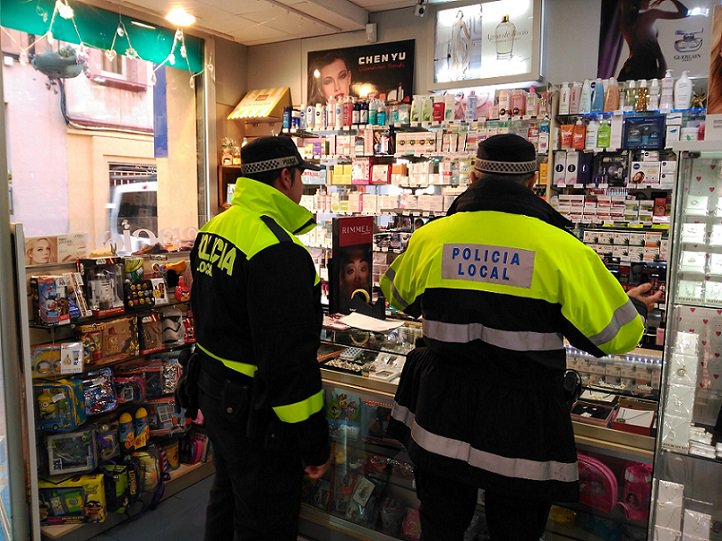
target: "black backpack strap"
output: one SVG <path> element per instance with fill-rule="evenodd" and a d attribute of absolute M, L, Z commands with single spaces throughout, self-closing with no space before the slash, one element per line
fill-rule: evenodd
<path fill-rule="evenodd" d="M 260 216 L 260 218 L 264 223 L 271 231 L 277 238 L 281 243 L 286 242 L 292 242 L 291 237 L 288 232 L 281 227 L 277 222 L 268 216 L 264 215 Z"/>

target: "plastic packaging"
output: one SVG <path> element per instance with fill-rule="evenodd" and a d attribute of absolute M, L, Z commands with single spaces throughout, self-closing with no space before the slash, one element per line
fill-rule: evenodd
<path fill-rule="evenodd" d="M 665 76 L 662 80 L 659 108 L 660 112 L 665 113 L 670 112 L 673 106 L 673 94 L 674 84 L 671 70 L 667 69 Z"/>
<path fill-rule="evenodd" d="M 563 82 L 561 86 L 560 93 L 559 110 L 559 114 L 562 115 L 570 114 L 570 88 L 568 82 Z"/>

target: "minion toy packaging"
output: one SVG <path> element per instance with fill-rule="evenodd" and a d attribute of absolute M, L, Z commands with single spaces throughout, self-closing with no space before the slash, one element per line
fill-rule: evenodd
<path fill-rule="evenodd" d="M 76 379 L 59 379 L 61 380 L 37 382 L 33 386 L 33 393 L 35 398 L 36 408 L 37 427 L 43 432 L 66 432 L 74 430 L 80 425 L 86 421 L 86 415 L 85 402 L 82 383 Z"/>
<path fill-rule="evenodd" d="M 75 524 L 87 522 L 96 523 L 104 522 L 106 517 L 106 501 L 105 496 L 103 474 L 61 477 L 57 476 L 47 479 L 39 479 L 39 485 L 40 515 L 42 523 L 47 525 L 70 524 Z"/>

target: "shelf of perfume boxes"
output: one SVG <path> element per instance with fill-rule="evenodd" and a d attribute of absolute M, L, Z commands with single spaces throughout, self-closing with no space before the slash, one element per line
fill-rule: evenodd
<path fill-rule="evenodd" d="M 314 524 L 323 528 L 324 532 L 332 531 L 342 535 L 344 539 L 367 541 L 397 541 L 400 537 L 393 537 L 385 534 L 372 528 L 351 522 L 343 516 L 338 515 L 331 511 L 319 508 L 304 501 L 301 506 L 300 515 L 301 520 Z M 301 534 L 305 530 L 301 527 Z"/>
<path fill-rule="evenodd" d="M 710 279 L 714 277 L 701 272 L 692 273 L 683 271 L 678 271 L 677 280 L 677 286 L 674 298 L 675 310 L 679 310 L 681 306 L 692 309 L 711 309 L 720 310 L 722 307 L 722 276 L 715 276 L 716 280 Z M 719 313 L 716 317 L 720 317 Z"/>
<path fill-rule="evenodd" d="M 112 512 L 107 514 L 105 522 L 99 523 L 90 523 L 44 526 L 41 529 L 43 539 L 52 540 L 61 539 L 65 541 L 85 541 L 91 539 L 116 526 L 128 520 L 128 515 Z M 170 480 L 164 483 L 164 491 L 161 501 L 171 497 L 211 475 L 215 472 L 215 467 L 212 461 L 189 464 L 181 464 L 177 469 L 170 472 Z"/>
<path fill-rule="evenodd" d="M 663 436 L 661 447 L 662 452 L 680 456 L 688 457 L 693 460 L 705 463 L 710 463 L 722 465 L 722 443 L 718 443 L 714 445 L 705 441 L 701 441 L 690 439 L 688 446 L 677 446 L 680 444 L 666 444 Z M 695 423 L 694 426 L 699 429 L 699 425 Z"/>
<path fill-rule="evenodd" d="M 54 331 L 60 329 L 74 329 L 77 325 L 88 324 L 105 320 L 128 316 L 139 316 L 152 311 L 160 311 L 164 309 L 184 305 L 189 305 L 190 301 L 184 301 L 170 300 L 168 303 L 136 309 L 128 309 L 116 312 L 115 311 L 100 315 L 94 315 L 86 317 L 80 317 L 61 323 L 45 323 L 36 319 L 30 320 L 28 324 L 31 329 L 41 329 Z M 174 297 L 174 289 L 168 289 L 168 296 Z"/>

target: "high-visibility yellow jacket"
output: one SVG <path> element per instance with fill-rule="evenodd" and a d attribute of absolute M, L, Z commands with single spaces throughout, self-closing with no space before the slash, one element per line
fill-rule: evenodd
<path fill-rule="evenodd" d="M 200 229 L 191 256 L 193 279 L 191 300 L 198 348 L 207 356 L 249 377 L 260 379 L 260 406 L 271 407 L 280 421 L 292 424 L 298 432 L 307 464 L 321 465 L 328 457 L 328 434 L 320 372 L 316 358 L 320 340 L 322 313 L 320 301 L 320 281 L 309 253 L 295 235 L 307 232 L 315 226 L 312 214 L 271 186 L 248 178 L 239 178 L 230 208 L 213 218 Z"/>
<path fill-rule="evenodd" d="M 563 404 L 562 380 L 566 362 L 564 336 L 577 347 L 598 355 L 627 352 L 635 347 L 642 337 L 644 324 L 632 302 L 595 252 L 561 227 L 566 220 L 526 188 L 498 177 L 474 185 L 458 200 L 457 213 L 429 223 L 414 233 L 405 252 L 398 257 L 381 280 L 382 291 L 393 306 L 413 315 L 423 315 L 424 338 L 429 350 L 410 355 L 411 365 L 402 374 L 393 414 L 396 434 L 409 445 L 412 458 L 460 480 L 475 479 L 481 486 L 553 499 L 574 499 L 577 487 L 576 458 L 569 414 Z"/>

